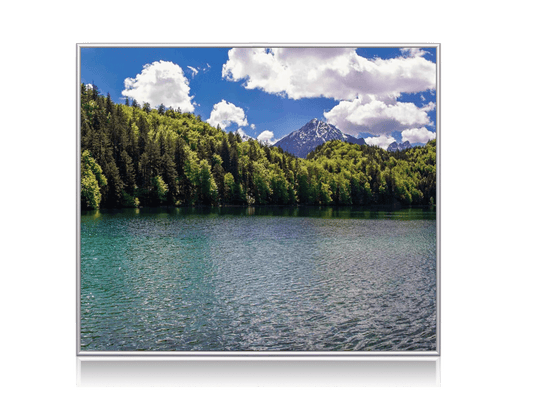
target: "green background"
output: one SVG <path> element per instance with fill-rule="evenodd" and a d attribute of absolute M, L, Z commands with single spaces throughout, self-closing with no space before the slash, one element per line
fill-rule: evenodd
<path fill-rule="evenodd" d="M 14 407 L 19 415 L 49 412 L 60 415 L 152 414 L 206 415 L 223 413 L 255 415 L 296 414 L 331 415 L 352 414 L 498 414 L 515 415 L 526 398 L 529 367 L 526 352 L 530 327 L 519 322 L 532 314 L 526 308 L 529 285 L 528 269 L 519 269 L 519 260 L 527 256 L 528 242 L 514 239 L 525 230 L 517 221 L 528 207 L 531 174 L 523 169 L 530 145 L 514 146 L 520 138 L 528 142 L 528 130 L 517 130 L 521 118 L 527 120 L 527 97 L 513 99 L 517 92 L 528 95 L 521 82 L 530 77 L 526 50 L 516 46 L 529 37 L 527 13 L 515 2 L 505 2 L 505 8 L 495 8 L 487 3 L 409 1 L 268 3 L 237 2 L 120 3 L 95 1 L 79 3 L 26 3 L 4 8 L 3 44 L 2 123 L 2 238 L 3 388 L 4 407 Z M 73 149 L 73 45 L 76 40 L 141 40 L 223 39 L 368 40 L 441 40 L 445 46 L 445 369 L 441 391 L 204 392 L 200 391 L 145 392 L 123 391 L 77 391 L 74 386 L 72 340 L 73 221 L 72 217 Z"/>

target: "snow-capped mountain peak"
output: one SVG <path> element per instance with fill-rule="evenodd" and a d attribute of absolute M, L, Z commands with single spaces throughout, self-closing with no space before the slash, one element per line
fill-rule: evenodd
<path fill-rule="evenodd" d="M 332 125 L 314 118 L 302 127 L 279 140 L 275 145 L 288 152 L 298 157 L 305 158 L 309 152 L 313 150 L 319 145 L 331 140 L 340 140 L 363 145 L 366 144 L 364 139 L 358 139 L 350 135 L 345 134 Z"/>

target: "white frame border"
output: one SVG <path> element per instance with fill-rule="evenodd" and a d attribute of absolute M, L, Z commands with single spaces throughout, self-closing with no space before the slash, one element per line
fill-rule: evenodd
<path fill-rule="evenodd" d="M 441 373 L 444 369 L 444 304 L 443 259 L 444 255 L 443 212 L 444 208 L 443 191 L 443 134 L 444 97 L 443 92 L 443 65 L 444 45 L 438 41 L 276 41 L 266 42 L 228 41 L 78 41 L 73 45 L 74 63 L 74 242 L 74 275 L 73 370 L 77 388 L 228 388 L 268 388 L 274 386 L 285 389 L 290 387 L 309 388 L 327 387 L 358 388 L 396 388 L 441 389 Z M 436 97 L 437 177 L 437 350 L 428 352 L 205 352 L 96 352 L 80 351 L 80 198 L 79 194 L 81 129 L 80 122 L 80 69 L 81 51 L 83 47 L 121 48 L 222 48 L 325 47 L 419 48 L 435 48 L 437 73 Z M 414 379 L 381 372 L 379 364 L 386 364 L 389 370 L 402 369 L 406 363 L 410 363 L 413 371 L 425 368 L 425 373 L 410 372 L 420 377 Z M 195 374 L 188 372 L 185 378 L 179 370 L 202 371 L 204 362 L 209 364 L 209 372 L 198 372 L 207 380 L 190 377 Z M 344 364 L 331 375 L 321 366 L 324 361 L 331 364 L 339 361 Z M 94 374 L 99 364 L 105 364 L 106 369 L 115 369 L 114 377 Z M 248 378 L 250 367 L 261 371 L 257 377 Z M 169 377 L 164 370 L 172 369 L 177 366 L 174 377 Z M 155 371 L 159 362 L 166 363 L 157 376 Z M 306 377 L 301 379 L 301 363 L 305 363 Z M 430 376 L 427 371 L 429 363 L 436 366 Z M 376 372 L 372 373 L 373 368 L 385 378 L 376 378 Z M 276 375 L 270 372 L 280 367 Z M 235 376 L 228 379 L 227 372 Z"/>

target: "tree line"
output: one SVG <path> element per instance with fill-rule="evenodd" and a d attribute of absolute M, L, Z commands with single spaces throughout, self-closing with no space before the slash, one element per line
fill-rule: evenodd
<path fill-rule="evenodd" d="M 145 102 L 142 106 L 134 100 L 125 104 L 114 104 L 109 96 L 101 95 L 96 86 L 89 87 L 81 84 L 81 204 L 83 209 L 174 205 L 297 205 L 363 205 L 399 203 L 403 205 L 430 205 L 436 202 L 436 140 L 431 141 L 425 146 L 392 153 L 373 146 L 362 146 L 340 141 L 329 141 L 314 150 L 305 159 L 297 158 L 275 146 L 268 146 L 252 139 L 244 141 L 238 133 L 225 132 L 202 121 L 199 116 L 161 105 L 154 110 Z"/>

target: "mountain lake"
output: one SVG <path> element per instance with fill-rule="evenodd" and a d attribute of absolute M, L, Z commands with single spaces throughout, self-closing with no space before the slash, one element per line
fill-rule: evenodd
<path fill-rule="evenodd" d="M 407 351 L 430 352 L 437 349 L 437 225 L 435 209 L 410 208 L 393 211 L 334 207 L 261 207 L 229 208 L 151 208 L 91 211 L 81 213 L 80 327 L 82 352 L 113 351 L 290 351 L 321 352 L 344 351 Z"/>

